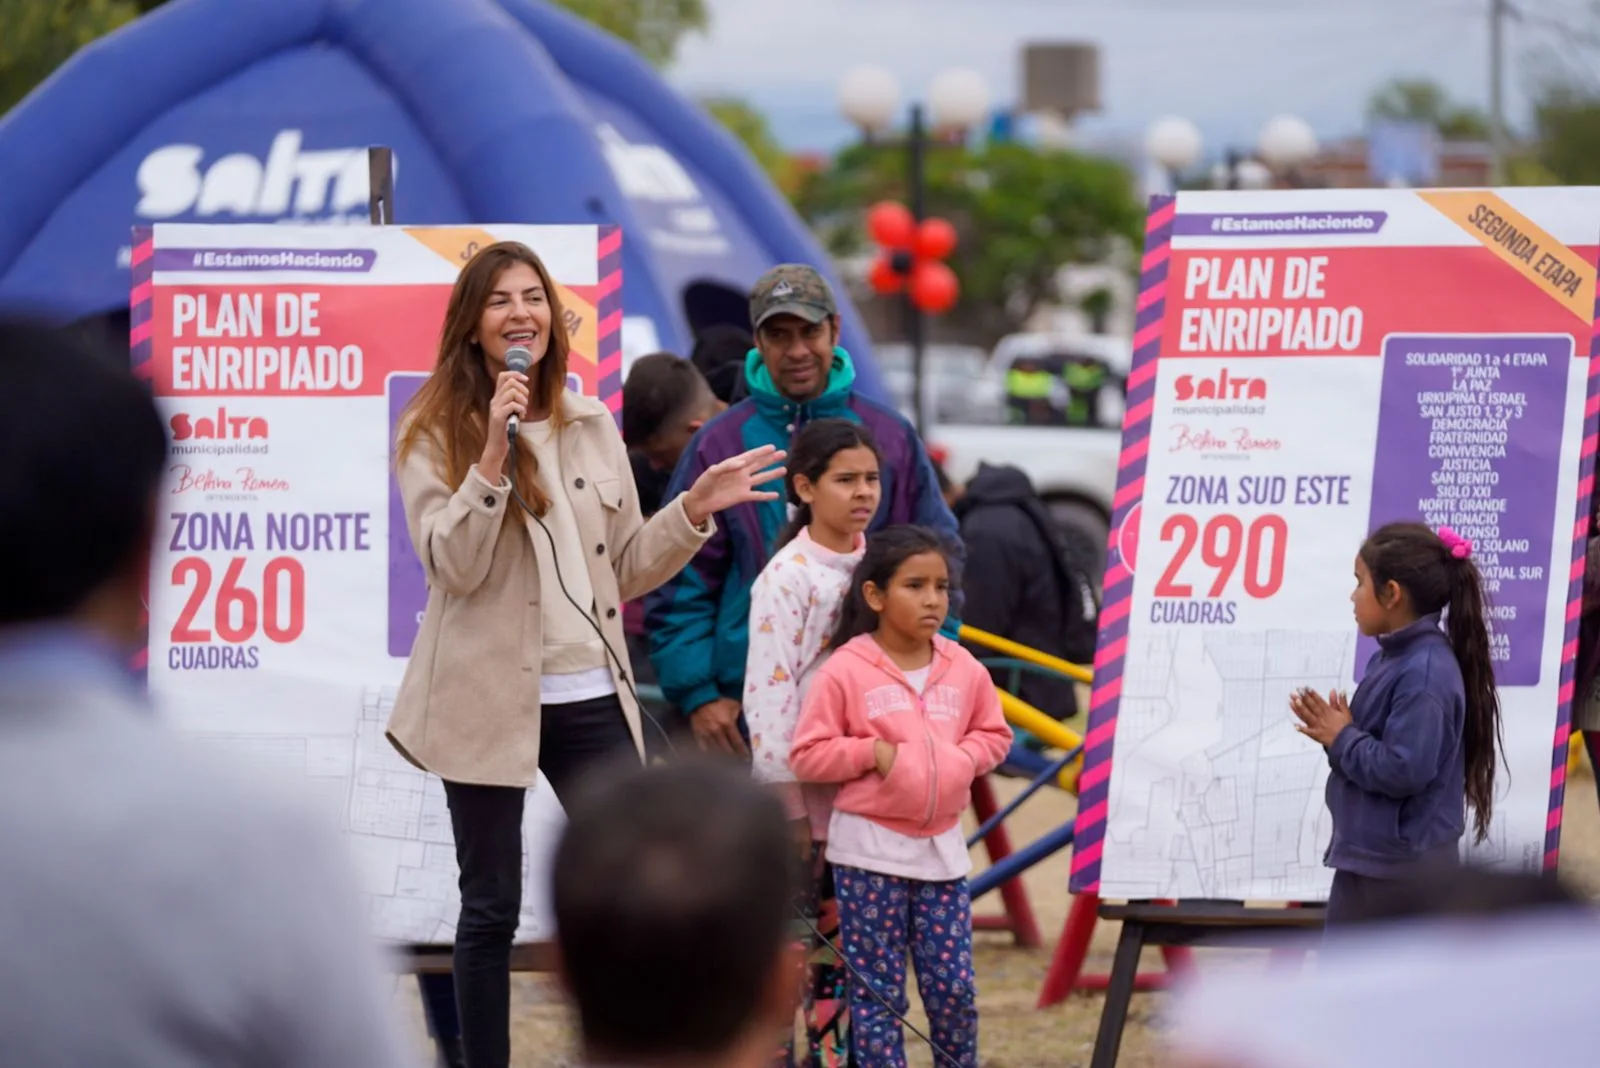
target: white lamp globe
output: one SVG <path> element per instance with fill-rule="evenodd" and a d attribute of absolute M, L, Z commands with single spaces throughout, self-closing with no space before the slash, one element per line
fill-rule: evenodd
<path fill-rule="evenodd" d="M 1199 129 L 1189 120 L 1179 117 L 1165 117 L 1152 124 L 1146 135 L 1146 150 L 1152 159 L 1170 171 L 1182 171 L 1191 167 L 1199 160 L 1202 149 L 1202 137 Z"/>
<path fill-rule="evenodd" d="M 1270 188 L 1273 184 L 1274 177 L 1271 169 L 1257 159 L 1244 159 L 1237 164 L 1235 172 L 1237 184 L 1240 189 L 1258 190 Z"/>
<path fill-rule="evenodd" d="M 838 98 L 841 113 L 860 129 L 870 134 L 883 132 L 888 129 L 899 106 L 899 86 L 892 74 L 879 66 L 863 65 L 848 71 L 840 82 Z"/>
<path fill-rule="evenodd" d="M 990 94 L 987 84 L 979 73 L 969 68 L 950 68 L 937 75 L 928 90 L 928 108 L 930 121 L 934 129 L 940 131 L 970 130 L 987 116 L 990 103 Z"/>
<path fill-rule="evenodd" d="M 1318 148 L 1316 136 L 1308 123 L 1298 117 L 1290 115 L 1281 115 L 1272 119 L 1262 128 L 1258 140 L 1258 151 L 1262 159 L 1273 168 L 1292 168 L 1302 165 L 1315 156 Z"/>

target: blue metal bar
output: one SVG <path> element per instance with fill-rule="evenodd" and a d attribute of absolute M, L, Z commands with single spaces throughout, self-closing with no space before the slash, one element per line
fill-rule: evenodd
<path fill-rule="evenodd" d="M 1030 747 L 1019 740 L 1015 742 L 999 769 L 998 773 L 1007 777 L 1029 779 L 1043 771 L 1054 759 L 1045 752 Z"/>
<path fill-rule="evenodd" d="M 1055 778 L 1083 751 L 1080 744 L 1035 776 L 1021 793 L 977 829 L 967 842 L 969 849 L 982 839 L 1042 787 Z"/>
<path fill-rule="evenodd" d="M 1000 886 L 1061 849 L 1071 845 L 1073 841 L 1074 823 L 1068 820 L 1057 828 L 973 877 L 969 882 L 970 897 L 975 900 L 984 894 Z"/>

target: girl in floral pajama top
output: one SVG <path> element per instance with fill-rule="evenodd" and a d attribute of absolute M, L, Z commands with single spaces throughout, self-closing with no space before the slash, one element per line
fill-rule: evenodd
<path fill-rule="evenodd" d="M 838 931 L 832 869 L 823 858 L 833 787 L 799 784 L 789 766 L 790 748 L 803 699 L 815 670 L 825 658 L 855 568 L 864 550 L 863 533 L 879 506 L 879 453 L 864 426 L 842 418 L 810 422 L 798 435 L 790 451 L 788 494 L 795 511 L 773 556 L 753 584 L 743 708 L 750 731 L 754 776 L 781 792 L 794 823 L 796 839 L 816 878 L 801 906 L 829 939 Z M 820 1068 L 850 1063 L 845 973 L 832 950 L 807 928 L 802 935 L 812 951 L 803 998 L 808 1046 L 798 1063 Z M 788 1045 L 777 1053 L 776 1065 L 795 1064 L 795 1051 Z"/>

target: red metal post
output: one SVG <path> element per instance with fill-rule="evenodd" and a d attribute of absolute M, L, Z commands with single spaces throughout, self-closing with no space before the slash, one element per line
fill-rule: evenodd
<path fill-rule="evenodd" d="M 1099 899 L 1095 894 L 1077 894 L 1074 899 L 1037 1001 L 1036 1008 L 1044 1008 L 1060 1003 L 1074 990 L 1079 988 L 1081 974 L 1096 924 Z"/>
<path fill-rule="evenodd" d="M 1044 944 L 1020 875 L 1002 884 L 1000 889 L 1005 916 L 974 916 L 974 928 L 981 930 L 1008 930 L 1013 934 L 1016 944 L 1023 948 L 1038 948 Z M 973 808 L 980 826 L 1000 810 L 988 775 L 974 779 L 971 792 Z M 1003 822 L 994 827 L 983 839 L 985 850 L 992 865 L 1012 854 L 1008 835 Z"/>
<path fill-rule="evenodd" d="M 1092 893 L 1076 894 L 1035 1006 L 1046 1008 L 1064 1001 L 1072 992 L 1105 990 L 1110 977 L 1105 973 L 1083 975 L 1083 968 L 1096 926 L 1100 899 Z M 1187 947 L 1162 946 L 1161 951 L 1166 971 L 1156 972 L 1139 972 L 1135 979 L 1135 990 L 1143 992 L 1165 990 L 1174 978 L 1188 973 L 1194 968 L 1192 953 Z"/>

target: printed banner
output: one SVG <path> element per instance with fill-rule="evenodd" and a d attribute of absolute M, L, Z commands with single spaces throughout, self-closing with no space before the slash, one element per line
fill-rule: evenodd
<path fill-rule="evenodd" d="M 433 366 L 446 303 L 460 266 L 485 243 L 517 239 L 537 251 L 558 285 L 572 345 L 568 385 L 620 409 L 620 230 L 611 226 L 428 228 L 260 225 L 161 225 L 134 231 L 133 358 L 168 422 L 172 449 L 149 592 L 148 686 L 176 727 L 212 746 L 245 755 L 313 796 L 347 835 L 357 859 L 376 936 L 407 943 L 450 943 L 459 908 L 453 835 L 440 781 L 400 759 L 383 733 L 426 602 L 425 579 L 409 538 L 393 470 L 392 449 L 399 414 Z M 524 909 L 519 939 L 547 938 L 551 930 L 541 867 L 563 818 L 551 791 L 542 783 L 527 801 Z"/>
<path fill-rule="evenodd" d="M 1505 744 L 1489 838 L 1466 851 L 1474 860 L 1528 870 L 1554 867 L 1559 839 L 1577 622 L 1600 396 L 1592 375 L 1600 189 L 1186 192 L 1152 201 L 1076 834 L 1071 889 L 1117 899 L 1186 898 L 1322 901 L 1332 876 L 1322 863 L 1331 828 L 1323 796 L 1328 764 L 1320 746 L 1296 732 L 1287 697 L 1298 686 L 1353 691 L 1377 645 L 1358 635 L 1350 607 L 1355 556 L 1368 531 L 1395 520 L 1450 526 L 1472 541 L 1485 581 Z"/>

